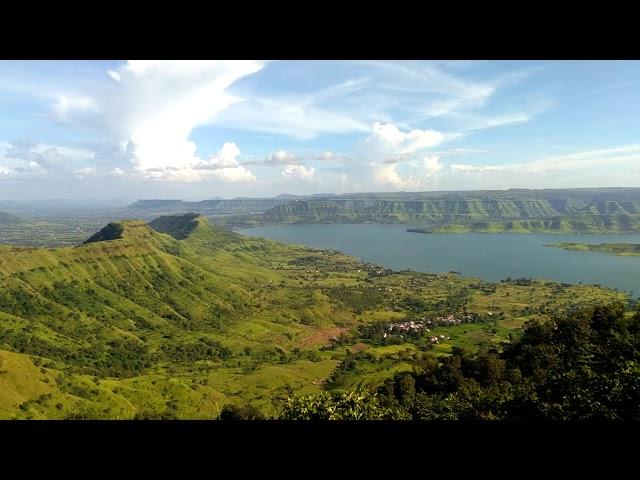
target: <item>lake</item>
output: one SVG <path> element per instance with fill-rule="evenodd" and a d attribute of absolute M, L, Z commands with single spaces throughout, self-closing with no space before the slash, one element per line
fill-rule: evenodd
<path fill-rule="evenodd" d="M 621 257 L 599 252 L 578 252 L 543 246 L 544 244 L 562 242 L 611 243 L 640 243 L 640 235 L 488 234 L 471 233 L 467 234 L 423 234 L 406 232 L 407 228 L 419 227 L 413 225 L 350 224 L 320 225 L 279 225 L 245 229 L 239 232 L 245 235 L 263 237 L 288 243 L 305 245 L 316 248 L 334 249 L 395 270 L 410 269 L 417 271 L 442 272 L 457 271 L 466 276 L 478 277 L 491 281 L 497 281 L 507 278 L 529 277 L 546 279 L 569 283 L 599 284 L 613 288 L 632 291 L 635 297 L 640 294 L 640 257 Z"/>

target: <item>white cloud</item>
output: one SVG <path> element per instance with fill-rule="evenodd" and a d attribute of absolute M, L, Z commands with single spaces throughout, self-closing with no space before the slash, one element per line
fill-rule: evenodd
<path fill-rule="evenodd" d="M 213 155 L 206 161 L 201 161 L 191 166 L 191 168 L 182 170 L 182 178 L 187 173 L 183 170 L 191 170 L 191 174 L 194 180 L 203 179 L 210 177 L 216 178 L 224 183 L 247 183 L 257 180 L 250 170 L 243 166 L 239 165 L 237 157 L 242 153 L 235 143 L 226 142 L 217 154 Z"/>
<path fill-rule="evenodd" d="M 397 171 L 397 164 L 384 164 L 377 167 L 374 172 L 374 179 L 377 184 L 391 186 L 398 190 L 416 190 L 428 187 L 428 183 L 440 172 L 444 169 L 440 163 L 438 156 L 427 156 L 418 162 L 412 162 L 417 169 L 403 178 Z"/>
<path fill-rule="evenodd" d="M 283 150 L 279 150 L 274 152 L 265 158 L 263 163 L 267 165 L 292 165 L 299 164 L 300 162 L 299 158 L 295 155 L 287 152 Z"/>
<path fill-rule="evenodd" d="M 395 158 L 409 155 L 424 149 L 431 148 L 440 144 L 448 137 L 441 132 L 433 130 L 412 130 L 406 133 L 401 131 L 397 126 L 389 123 L 383 124 L 375 122 L 371 128 L 369 135 L 366 139 L 365 142 L 369 155 L 375 156 L 381 159 Z"/>
<path fill-rule="evenodd" d="M 341 133 L 358 131 L 363 132 L 368 130 L 367 123 L 352 117 L 348 112 L 334 112 L 308 105 L 308 100 L 302 99 L 289 99 L 285 100 L 275 99 L 254 98 L 236 103 L 221 113 L 215 124 L 229 128 L 247 129 L 258 132 L 285 135 L 301 140 L 307 140 L 315 138 L 319 133 Z"/>
<path fill-rule="evenodd" d="M 77 177 L 81 179 L 87 177 L 91 176 L 95 176 L 97 172 L 96 167 L 83 167 L 85 168 L 77 169 L 75 173 Z"/>
<path fill-rule="evenodd" d="M 121 81 L 121 77 L 120 76 L 116 71 L 112 70 L 108 70 L 107 72 L 110 77 L 115 81 L 119 82 Z"/>
<path fill-rule="evenodd" d="M 120 168 L 114 168 L 110 173 L 111 176 L 118 177 L 122 177 L 126 175 L 125 171 Z"/>
<path fill-rule="evenodd" d="M 396 170 L 396 165 L 390 164 L 381 166 L 376 169 L 374 174 L 375 182 L 380 185 L 388 185 L 398 190 L 403 189 L 415 190 L 420 188 L 421 184 L 419 180 L 413 178 L 411 174 L 402 179 Z"/>
<path fill-rule="evenodd" d="M 27 163 L 31 168 L 35 167 L 43 171 L 51 171 L 55 168 L 64 168 L 65 164 L 71 160 L 61 153 L 58 148 L 44 145 L 40 146 L 34 140 L 22 140 L 11 141 L 10 146 L 5 153 L 5 158 L 19 160 Z M 66 149 L 70 151 L 73 149 Z"/>
<path fill-rule="evenodd" d="M 311 157 L 313 160 L 328 161 L 339 160 L 343 160 L 347 158 L 347 156 L 346 155 L 334 153 L 330 151 L 326 151 L 326 152 L 320 154 L 314 155 Z"/>
<path fill-rule="evenodd" d="M 14 174 L 15 173 L 14 169 L 3 165 L 0 165 L 0 176 L 9 176 Z"/>
<path fill-rule="evenodd" d="M 477 166 L 465 164 L 452 164 L 450 167 L 452 171 L 456 172 L 467 173 L 478 173 L 492 171 L 497 171 L 502 168 L 498 166 Z"/>
<path fill-rule="evenodd" d="M 449 169 L 439 177 L 440 184 L 454 189 L 465 188 L 565 188 L 578 187 L 633 186 L 631 171 L 635 168 L 640 172 L 640 145 L 633 144 L 616 147 L 579 152 L 562 155 L 553 155 L 526 162 L 514 162 L 501 165 L 486 165 L 452 164 Z"/>
<path fill-rule="evenodd" d="M 199 176 L 188 171 L 191 166 L 203 161 L 196 153 L 197 147 L 188 137 L 196 127 L 210 123 L 219 113 L 241 99 L 228 93 L 228 87 L 238 79 L 256 72 L 263 68 L 264 62 L 256 61 L 130 61 L 120 67 L 107 73 L 121 84 L 116 89 L 112 89 L 108 95 L 95 97 L 61 95 L 53 106 L 56 117 L 72 123 L 97 125 L 108 132 L 110 138 L 124 152 L 130 145 L 134 167 L 141 172 L 148 172 L 150 177 L 157 178 L 160 171 L 171 172 L 166 178 Z M 235 173 L 219 174 L 226 179 L 249 176 Z M 95 114 L 89 123 L 86 117 L 87 113 Z"/>
<path fill-rule="evenodd" d="M 414 190 L 426 187 L 430 180 L 442 170 L 442 166 L 439 161 L 440 156 L 433 154 L 424 154 L 424 152 L 452 138 L 448 135 L 434 130 L 421 130 L 417 129 L 403 132 L 394 124 L 382 124 L 376 121 L 371 128 L 370 133 L 361 146 L 362 157 L 367 161 L 366 165 L 374 168 L 373 175 L 373 180 L 375 184 L 391 186 L 396 189 Z M 402 163 L 406 167 L 410 167 L 414 170 L 407 175 L 403 176 L 398 172 L 397 166 Z"/>
<path fill-rule="evenodd" d="M 58 120 L 64 122 L 68 121 L 73 115 L 82 115 L 97 111 L 98 107 L 94 99 L 87 96 L 66 94 L 62 95 L 59 95 L 56 102 L 52 106 L 54 117 Z"/>
<path fill-rule="evenodd" d="M 316 169 L 313 167 L 306 167 L 302 165 L 289 165 L 281 171 L 281 175 L 287 180 L 295 180 L 297 179 L 307 181 L 313 181 L 315 177 Z"/>

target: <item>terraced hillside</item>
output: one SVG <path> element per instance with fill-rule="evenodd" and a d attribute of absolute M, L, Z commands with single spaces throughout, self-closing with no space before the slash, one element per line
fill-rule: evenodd
<path fill-rule="evenodd" d="M 422 223 L 430 226 L 429 231 L 434 233 L 475 231 L 480 232 L 551 232 L 618 233 L 640 231 L 640 189 L 576 189 L 572 190 L 520 190 L 473 192 L 426 192 L 414 194 L 353 194 L 332 198 L 295 200 L 273 207 L 260 215 L 248 216 L 244 219 L 247 224 L 292 223 Z M 226 223 L 242 222 L 242 218 L 231 218 Z"/>
<path fill-rule="evenodd" d="M 627 299 L 625 294 L 593 286 L 575 286 L 525 279 L 492 284 L 451 274 L 395 272 L 331 251 L 315 250 L 241 236 L 215 226 L 200 215 L 161 218 L 151 222 L 129 221 L 110 224 L 83 245 L 53 249 L 0 246 L 0 418 L 216 418 L 225 404 L 250 404 L 269 416 L 277 413 L 272 400 L 281 391 L 312 393 L 327 389 L 339 391 L 358 385 L 377 385 L 394 374 L 412 368 L 408 360 L 417 355 L 447 356 L 455 345 L 473 349 L 509 341 L 529 318 L 542 318 L 583 305 Z M 464 324 L 445 323 L 432 329 L 444 339 L 434 345 L 424 331 L 414 336 L 390 335 L 372 337 L 367 325 L 385 329 L 388 324 L 448 316 L 467 319 Z M 351 359 L 357 351 L 355 369 Z"/>

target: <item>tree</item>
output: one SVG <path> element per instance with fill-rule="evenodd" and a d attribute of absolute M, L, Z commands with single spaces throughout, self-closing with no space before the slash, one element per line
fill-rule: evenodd
<path fill-rule="evenodd" d="M 228 404 L 223 407 L 223 408 L 219 416 L 219 420 L 234 421 L 259 420 L 265 420 L 266 418 L 259 409 L 249 404 L 240 405 Z"/>
<path fill-rule="evenodd" d="M 302 396 L 291 395 L 281 410 L 279 418 L 285 420 L 360 420 L 405 419 L 409 417 L 400 410 L 384 407 L 380 403 L 377 395 L 360 387 L 348 393 L 334 393 L 324 392 L 318 395 Z"/>

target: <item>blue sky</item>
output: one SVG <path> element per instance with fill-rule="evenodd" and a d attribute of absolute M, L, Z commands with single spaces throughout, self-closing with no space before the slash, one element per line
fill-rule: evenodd
<path fill-rule="evenodd" d="M 0 61 L 0 199 L 59 198 L 202 198 L 368 191 L 398 191 L 629 186 L 640 185 L 640 62 L 628 61 L 94 61 Z"/>

